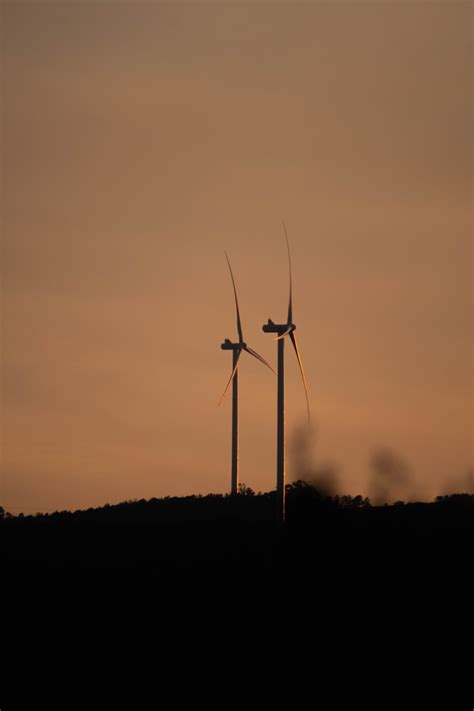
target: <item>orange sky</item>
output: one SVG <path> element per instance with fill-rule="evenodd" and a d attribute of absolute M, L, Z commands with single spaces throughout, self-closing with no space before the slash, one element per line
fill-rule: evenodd
<path fill-rule="evenodd" d="M 85 507 L 132 498 L 226 491 L 230 485 L 230 399 L 219 409 L 215 406 L 228 377 L 231 355 L 220 350 L 222 339 L 236 337 L 233 296 L 223 250 L 227 248 L 235 271 L 246 341 L 275 365 L 276 345 L 260 328 L 267 318 L 285 319 L 287 300 L 287 265 L 281 218 L 287 221 L 293 252 L 295 322 L 310 389 L 317 434 L 316 460 L 338 465 L 343 493 L 367 493 L 368 460 L 375 447 L 390 446 L 413 467 L 419 492 L 431 497 L 462 477 L 472 465 L 472 5 L 468 2 L 381 2 L 288 3 L 2 2 L 3 104 L 2 169 L 3 372 L 2 407 L 3 453 L 0 504 L 13 512 Z M 275 487 L 276 379 L 253 359 L 243 357 L 240 372 L 241 412 L 241 480 L 258 491 Z M 305 418 L 305 400 L 295 359 L 287 360 L 287 434 Z"/>

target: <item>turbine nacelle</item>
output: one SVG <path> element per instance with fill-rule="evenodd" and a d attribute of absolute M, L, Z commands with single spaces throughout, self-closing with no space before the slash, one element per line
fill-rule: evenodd
<path fill-rule="evenodd" d="M 268 323 L 262 326 L 262 330 L 266 333 L 274 333 L 278 334 L 277 339 L 292 332 L 296 329 L 296 325 L 294 323 L 276 324 L 270 319 L 268 319 Z"/>
<path fill-rule="evenodd" d="M 221 349 L 226 350 L 237 350 L 246 349 L 247 345 L 245 342 L 231 342 L 227 337 L 221 345 Z"/>

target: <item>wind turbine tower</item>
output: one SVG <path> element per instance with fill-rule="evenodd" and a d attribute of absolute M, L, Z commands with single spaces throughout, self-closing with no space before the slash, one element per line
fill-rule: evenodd
<path fill-rule="evenodd" d="M 288 256 L 289 274 L 289 300 L 287 322 L 282 324 L 276 324 L 270 319 L 262 328 L 264 332 L 278 334 L 274 337 L 278 345 L 278 357 L 277 374 L 278 378 L 277 395 L 277 446 L 276 509 L 277 521 L 284 522 L 285 518 L 285 438 L 284 377 L 284 354 L 285 338 L 288 336 L 292 343 L 298 362 L 304 386 L 308 419 L 310 423 L 310 410 L 307 385 L 302 363 L 294 331 L 297 327 L 293 322 L 292 289 L 292 280 L 291 257 L 288 237 L 285 222 L 283 221 Z"/>
<path fill-rule="evenodd" d="M 270 369 L 276 376 L 276 371 L 268 364 L 266 360 L 244 342 L 243 334 L 236 288 L 233 272 L 226 252 L 225 254 L 232 281 L 235 301 L 237 321 L 238 341 L 233 343 L 227 338 L 221 345 L 221 349 L 232 351 L 232 371 L 224 391 L 219 401 L 218 406 L 223 401 L 232 382 L 232 444 L 231 448 L 232 452 L 231 457 L 231 494 L 237 494 L 239 481 L 239 467 L 238 452 L 239 448 L 238 417 L 238 373 L 239 359 L 243 350 L 254 357 Z"/>

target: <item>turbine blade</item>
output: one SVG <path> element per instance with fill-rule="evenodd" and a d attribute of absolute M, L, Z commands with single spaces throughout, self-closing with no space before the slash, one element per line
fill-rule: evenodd
<path fill-rule="evenodd" d="M 290 324 L 292 323 L 292 275 L 291 258 L 289 242 L 286 225 L 284 220 L 282 220 L 285 234 L 288 255 L 289 271 L 289 297 L 288 316 L 287 323 Z"/>
<path fill-rule="evenodd" d="M 273 367 L 261 356 L 255 351 L 251 348 L 245 345 L 244 350 L 245 350 L 251 355 L 257 359 L 265 365 L 276 375 L 278 375 L 277 374 Z"/>
<path fill-rule="evenodd" d="M 274 338 L 274 340 L 280 340 L 285 337 L 291 333 L 293 329 L 292 325 L 290 325 L 284 333 Z"/>
<path fill-rule="evenodd" d="M 237 318 L 237 328 L 240 342 L 243 343 L 243 335 L 240 316 L 236 287 L 234 277 L 229 259 L 227 253 L 225 252 L 226 259 L 228 264 L 232 281 L 235 299 Z"/>
<path fill-rule="evenodd" d="M 237 371 L 238 364 L 240 356 L 242 352 L 242 349 L 240 349 L 237 356 L 234 368 L 233 369 L 224 391 L 219 400 L 218 405 L 219 407 L 222 402 L 234 378 Z"/>
<path fill-rule="evenodd" d="M 290 338 L 293 344 L 303 381 L 306 399 L 307 408 L 308 416 L 308 424 L 310 421 L 310 408 L 309 401 L 307 384 L 304 372 L 303 366 L 296 339 L 294 331 L 290 333 Z"/>

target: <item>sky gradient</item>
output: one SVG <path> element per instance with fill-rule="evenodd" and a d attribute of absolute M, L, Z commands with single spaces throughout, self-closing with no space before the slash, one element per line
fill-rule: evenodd
<path fill-rule="evenodd" d="M 231 354 L 220 350 L 222 340 L 236 337 L 233 295 L 223 249 L 227 250 L 234 269 L 246 342 L 276 366 L 276 344 L 260 329 L 269 317 L 278 322 L 286 318 L 288 281 L 282 218 L 287 222 L 292 247 L 294 319 L 309 386 L 316 433 L 315 460 L 338 467 L 341 492 L 368 494 L 369 458 L 376 447 L 389 446 L 413 468 L 417 496 L 429 497 L 462 487 L 473 464 L 472 298 L 472 5 L 468 2 L 381 2 L 244 3 L 2 2 L 2 478 L 0 504 L 14 513 L 94 506 L 133 498 L 227 491 L 230 486 L 230 398 L 219 409 L 216 405 L 230 372 Z M 240 479 L 256 490 L 270 490 L 275 484 L 276 377 L 244 353 L 240 369 Z M 296 361 L 288 352 L 286 412 L 289 439 L 305 418 L 305 400 Z M 296 475 L 290 460 L 287 477 Z"/>

